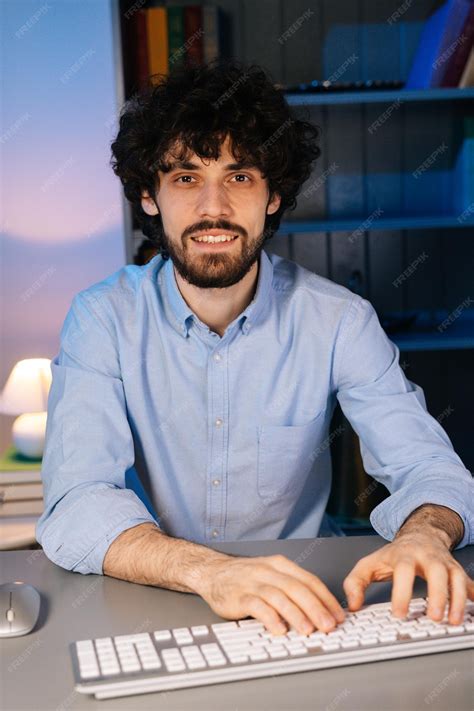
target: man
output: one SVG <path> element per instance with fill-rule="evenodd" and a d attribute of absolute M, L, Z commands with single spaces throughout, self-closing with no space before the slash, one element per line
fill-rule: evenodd
<path fill-rule="evenodd" d="M 427 413 L 422 390 L 406 378 L 398 362 L 399 351 L 386 336 L 369 301 L 289 261 L 263 251 L 264 242 L 277 230 L 283 212 L 294 207 L 296 196 L 319 154 L 317 128 L 292 117 L 284 98 L 259 67 L 214 63 L 201 68 L 179 68 L 125 107 L 113 148 L 114 166 L 146 236 L 154 240 L 161 251 L 146 266 L 128 266 L 75 296 L 62 330 L 60 352 L 53 360 L 43 472 L 46 506 L 36 533 L 47 555 L 57 564 L 80 573 L 96 573 L 201 595 L 219 616 L 232 619 L 253 615 L 276 634 L 290 626 L 303 633 L 330 630 L 344 619 L 344 609 L 321 580 L 283 556 L 244 558 L 216 553 L 205 544 L 223 540 L 315 537 L 331 524 L 324 513 L 330 490 L 329 424 L 337 400 L 360 436 L 365 469 L 392 492 L 370 515 L 374 529 L 391 543 L 359 561 L 343 582 L 349 609 L 359 609 L 370 581 L 393 579 L 392 608 L 395 615 L 405 616 L 416 574 L 428 580 L 429 617 L 440 621 L 449 598 L 449 621 L 455 625 L 462 618 L 466 597 L 474 598 L 474 584 L 450 552 L 474 541 L 473 481 L 438 422 Z M 125 486 L 134 464 L 152 502 Z"/>

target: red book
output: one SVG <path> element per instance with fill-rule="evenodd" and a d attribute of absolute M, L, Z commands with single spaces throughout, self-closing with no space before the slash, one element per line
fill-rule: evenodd
<path fill-rule="evenodd" d="M 452 55 L 448 60 L 446 70 L 441 82 L 441 87 L 456 87 L 458 86 L 471 51 L 474 41 L 474 3 L 467 16 L 465 23 L 457 40 L 457 45 Z"/>
<path fill-rule="evenodd" d="M 185 7 L 184 18 L 185 39 L 186 53 L 186 63 L 190 65 L 193 64 L 199 66 L 203 64 L 203 38 L 204 32 L 202 24 L 202 10 L 201 6 L 195 5 Z"/>
<path fill-rule="evenodd" d="M 139 9 L 134 16 L 135 20 L 134 25 L 135 54 L 136 76 L 137 85 L 140 90 L 144 89 L 147 84 L 149 76 L 149 69 L 147 45 L 147 18 L 145 9 Z"/>

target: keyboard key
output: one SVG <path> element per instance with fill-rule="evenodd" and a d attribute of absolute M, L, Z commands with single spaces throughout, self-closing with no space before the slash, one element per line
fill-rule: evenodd
<path fill-rule="evenodd" d="M 144 670 L 155 670 L 161 668 L 162 665 L 160 660 L 159 657 L 153 658 L 149 657 L 151 658 L 145 658 L 141 660 L 142 665 Z"/>
<path fill-rule="evenodd" d="M 153 633 L 156 641 L 166 641 L 170 640 L 172 636 L 170 630 L 166 629 L 167 630 L 162 630 L 156 631 Z"/>
<path fill-rule="evenodd" d="M 222 666 L 226 664 L 226 660 L 224 656 L 217 656 L 211 655 L 213 656 L 208 656 L 206 660 L 209 666 L 212 667 Z"/>
<path fill-rule="evenodd" d="M 92 665 L 88 666 L 84 665 L 80 667 L 80 675 L 82 679 L 89 679 L 96 678 L 100 676 L 99 669 L 97 665 Z"/>
<path fill-rule="evenodd" d="M 302 643 L 309 649 L 317 648 L 322 646 L 323 642 L 321 639 L 311 639 L 309 638 Z"/>
<path fill-rule="evenodd" d="M 101 661 L 100 666 L 101 672 L 103 676 L 110 675 L 115 675 L 120 673 L 120 667 L 118 663 L 102 663 Z"/>
<path fill-rule="evenodd" d="M 353 649 L 359 647 L 360 642 L 356 639 L 342 639 L 340 645 L 342 649 Z"/>
<path fill-rule="evenodd" d="M 423 639 L 428 637 L 428 632 L 420 629 L 421 630 L 412 630 L 408 632 L 408 636 L 412 639 Z"/>
<path fill-rule="evenodd" d="M 183 661 L 175 660 L 177 661 L 173 661 L 165 662 L 166 667 L 168 672 L 177 672 L 184 671 L 186 670 L 186 666 L 184 662 Z"/>
<path fill-rule="evenodd" d="M 243 663 L 245 663 L 249 661 L 249 659 L 248 655 L 231 655 L 233 656 L 229 656 L 229 659 L 232 664 Z"/>
<path fill-rule="evenodd" d="M 377 644 L 378 640 L 376 636 L 365 636 L 361 638 L 360 643 L 363 646 L 367 646 Z"/>
<path fill-rule="evenodd" d="M 298 644 L 294 643 L 290 644 L 287 644 L 286 647 L 289 652 L 291 656 L 300 656 L 308 653 L 308 649 L 302 644 Z"/>
<path fill-rule="evenodd" d="M 459 634 L 464 632 L 464 626 L 462 625 L 448 625 L 447 628 L 447 632 L 449 635 L 454 634 Z"/>
<path fill-rule="evenodd" d="M 139 671 L 141 669 L 141 665 L 137 658 L 136 660 L 132 659 L 126 659 L 120 660 L 122 671 L 127 673 Z"/>
<path fill-rule="evenodd" d="M 236 622 L 229 622 L 225 623 L 220 623 L 212 624 L 211 627 L 214 632 L 225 631 L 229 631 L 238 630 L 239 628 Z"/>
<path fill-rule="evenodd" d="M 207 668 L 207 664 L 205 660 L 201 656 L 201 659 L 195 658 L 185 660 L 187 665 L 190 670 L 191 670 Z"/>
<path fill-rule="evenodd" d="M 199 626 L 195 626 L 191 627 L 191 632 L 195 637 L 208 635 L 209 634 L 209 630 L 207 626 L 203 625 L 197 625 Z"/>
<path fill-rule="evenodd" d="M 279 647 L 272 645 L 271 647 L 267 648 L 268 655 L 273 659 L 283 658 L 288 656 L 288 650 L 283 647 L 284 646 Z"/>
<path fill-rule="evenodd" d="M 182 671 L 186 669 L 185 663 L 178 648 L 169 648 L 162 650 L 162 657 L 167 670 L 173 672 L 178 671 Z"/>
<path fill-rule="evenodd" d="M 265 629 L 263 623 L 261 623 L 255 620 L 242 620 L 238 622 L 238 627 L 247 630 L 260 630 L 258 631 Z"/>
<path fill-rule="evenodd" d="M 173 631 L 173 635 L 176 642 L 180 645 L 192 644 L 194 640 L 193 641 L 193 637 L 188 629 L 184 629 L 180 628 Z"/>

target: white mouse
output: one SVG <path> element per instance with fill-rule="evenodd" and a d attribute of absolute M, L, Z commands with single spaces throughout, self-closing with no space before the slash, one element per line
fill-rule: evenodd
<path fill-rule="evenodd" d="M 38 618 L 40 606 L 40 594 L 32 585 L 18 581 L 0 584 L 0 637 L 14 637 L 28 634 L 34 627 Z"/>

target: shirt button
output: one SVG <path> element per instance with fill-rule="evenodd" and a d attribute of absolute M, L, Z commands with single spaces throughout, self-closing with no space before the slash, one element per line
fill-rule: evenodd
<path fill-rule="evenodd" d="M 212 537 L 214 538 L 218 537 L 219 533 L 217 529 L 214 529 L 211 534 Z"/>
<path fill-rule="evenodd" d="M 221 355 L 218 353 L 217 352 L 214 356 L 214 360 L 217 361 L 217 362 L 221 360 Z"/>
<path fill-rule="evenodd" d="M 220 484 L 221 483 L 220 479 L 217 478 L 213 480 L 212 483 L 215 487 L 218 487 Z"/>
<path fill-rule="evenodd" d="M 218 418 L 215 421 L 215 425 L 218 427 L 222 425 L 223 421 L 222 419 Z"/>

